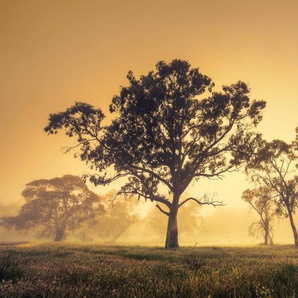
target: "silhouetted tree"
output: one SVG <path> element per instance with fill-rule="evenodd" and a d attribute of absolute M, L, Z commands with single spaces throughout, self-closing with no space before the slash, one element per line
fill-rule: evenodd
<path fill-rule="evenodd" d="M 293 234 L 295 246 L 298 246 L 298 236 L 296 227 L 293 216 L 297 207 L 298 199 L 298 176 L 295 176 L 295 162 L 297 161 L 297 157 L 295 154 L 293 145 L 280 140 L 273 140 L 271 143 L 264 140 L 257 153 L 250 160 L 246 168 L 247 173 L 251 176 L 252 180 L 258 182 L 259 185 L 263 185 L 272 189 L 275 193 L 276 198 L 275 201 L 277 214 L 281 216 L 288 217 L 289 219 Z"/>
<path fill-rule="evenodd" d="M 269 187 L 264 186 L 256 189 L 251 189 L 253 190 L 248 189 L 242 193 L 242 199 L 249 204 L 258 214 L 261 219 L 251 224 L 249 228 L 249 233 L 254 237 L 258 238 L 263 237 L 265 245 L 273 244 L 273 220 L 276 214 L 275 206 L 274 202 L 275 192 Z"/>
<path fill-rule="evenodd" d="M 85 103 L 78 102 L 64 112 L 50 115 L 49 124 L 45 129 L 49 134 L 57 133 L 57 129 L 65 129 L 67 136 L 77 138 L 76 148 L 80 148 L 79 154 L 81 159 L 92 164 L 99 174 L 91 176 L 91 181 L 96 185 L 105 185 L 125 176 L 127 181 L 119 191 L 118 195 L 135 196 L 156 202 L 157 208 L 168 217 L 165 248 L 178 247 L 178 230 L 177 219 L 178 209 L 190 200 L 200 204 L 222 204 L 209 198 L 189 197 L 181 201 L 181 196 L 192 181 L 205 177 L 210 178 L 217 178 L 226 172 L 236 169 L 255 147 L 256 135 L 250 130 L 262 120 L 261 112 L 265 105 L 264 101 L 250 100 L 248 86 L 242 82 L 223 87 L 223 92 L 211 92 L 214 85 L 210 78 L 200 73 L 198 68 L 191 68 L 188 62 L 180 60 L 174 60 L 168 64 L 162 61 L 157 63 L 155 70 L 137 80 L 131 71 L 127 74 L 129 87 L 122 87 L 119 95 L 113 98 L 110 107 L 113 119 L 109 125 L 102 127 L 103 112 Z M 115 174 L 111 175 L 111 168 Z M 207 91 L 206 97 L 202 98 Z"/>
<path fill-rule="evenodd" d="M 1 225 L 8 227 L 15 227 L 16 230 L 26 231 L 33 230 L 39 238 L 44 238 L 53 237 L 55 241 L 61 241 L 66 235 L 67 231 L 72 231 L 80 227 L 81 223 L 93 219 L 99 213 L 104 213 L 104 207 L 100 203 L 99 196 L 90 191 L 84 182 L 80 177 L 70 175 L 66 175 L 60 178 L 55 178 L 47 180 L 43 179 L 33 181 L 27 184 L 25 190 L 21 193 L 27 202 L 21 208 L 17 216 L 13 217 L 1 217 Z"/>

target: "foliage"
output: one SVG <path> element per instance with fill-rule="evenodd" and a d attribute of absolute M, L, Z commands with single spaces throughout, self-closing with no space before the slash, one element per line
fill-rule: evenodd
<path fill-rule="evenodd" d="M 100 199 L 95 193 L 91 192 L 81 178 L 77 176 L 67 175 L 60 178 L 54 178 L 49 180 L 43 179 L 33 181 L 27 184 L 26 188 L 22 193 L 27 202 L 21 208 L 17 216 L 13 217 L 1 217 L 1 225 L 8 227 L 6 228 L 14 227 L 18 230 L 24 231 L 33 230 L 39 238 L 43 238 L 54 237 L 56 241 L 61 241 L 66 235 L 67 231 L 72 231 L 80 227 L 81 223 L 92 220 L 99 213 L 104 213 L 104 207 L 100 203 Z"/>
<path fill-rule="evenodd" d="M 273 244 L 273 220 L 276 214 L 274 202 L 274 193 L 272 189 L 268 187 L 261 187 L 252 190 L 248 189 L 242 193 L 242 198 L 245 202 L 249 203 L 252 208 L 257 212 L 260 218 L 259 221 L 252 223 L 249 229 L 249 233 L 253 236 L 258 238 L 263 237 L 265 245 L 269 244 Z"/>
<path fill-rule="evenodd" d="M 16 248 L 10 248 L 19 259 L 23 274 L 14 280 L 3 280 L 0 284 L 0 297 L 141 297 L 187 297 L 191 298 L 210 297 L 294 297 L 298 290 L 298 262 L 296 249 L 292 247 L 259 247 L 241 248 L 223 247 L 185 248 L 177 250 L 164 250 L 160 248 L 137 247 L 68 246 L 62 245 L 41 245 L 32 247 Z"/>
<path fill-rule="evenodd" d="M 169 217 L 166 241 L 166 247 L 178 247 L 178 237 L 177 214 L 179 208 L 186 202 L 191 200 L 201 205 L 206 204 L 221 205 L 221 203 L 207 197 L 194 196 L 181 200 L 181 196 L 192 181 L 205 177 L 210 178 L 217 178 L 241 165 L 251 154 L 259 138 L 252 130 L 261 120 L 265 102 L 250 99 L 248 86 L 243 82 L 238 82 L 229 86 L 223 86 L 222 92 L 212 92 L 214 84 L 209 77 L 200 73 L 199 68 L 192 68 L 187 61 L 175 60 L 169 63 L 161 61 L 156 64 L 156 69 L 137 79 L 131 71 L 127 74 L 128 86 L 121 88 L 119 95 L 113 97 L 110 109 L 114 120 L 107 126 L 102 126 L 103 112 L 85 103 L 78 102 L 64 112 L 50 115 L 49 123 L 45 130 L 52 135 L 60 129 L 65 129 L 66 135 L 77 138 L 77 144 L 73 149 L 80 148 L 79 155 L 82 160 L 90 163 L 100 174 L 91 176 L 91 181 L 97 185 L 105 185 L 125 176 L 127 181 L 119 191 L 119 195 L 134 196 L 155 202 L 158 209 Z"/>
<path fill-rule="evenodd" d="M 260 144 L 257 151 L 250 160 L 246 167 L 246 171 L 253 181 L 259 184 L 271 189 L 274 194 L 277 214 L 284 217 L 288 217 L 290 222 L 293 233 L 295 245 L 298 246 L 298 235 L 293 216 L 297 207 L 298 201 L 298 176 L 295 175 L 296 171 L 295 163 L 297 158 L 293 144 L 287 144 L 286 142 L 279 140 L 274 140 L 270 142 L 263 140 Z"/>

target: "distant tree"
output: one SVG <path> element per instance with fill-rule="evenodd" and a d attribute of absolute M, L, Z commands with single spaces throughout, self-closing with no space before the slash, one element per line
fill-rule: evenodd
<path fill-rule="evenodd" d="M 16 230 L 25 231 L 33 231 L 40 238 L 46 238 L 53 237 L 55 241 L 60 241 L 66 236 L 67 232 L 72 231 L 80 227 L 81 223 L 93 220 L 98 213 L 104 213 L 104 208 L 100 201 L 99 196 L 90 191 L 82 179 L 78 176 L 66 175 L 60 178 L 55 178 L 47 180 L 43 179 L 33 181 L 27 184 L 25 190 L 21 193 L 27 202 L 21 208 L 17 216 L 11 217 L 1 217 L 1 225 L 8 228 L 15 227 Z"/>
<path fill-rule="evenodd" d="M 96 229 L 96 234 L 102 238 L 106 240 L 106 243 L 111 244 L 115 244 L 119 237 L 132 225 L 139 219 L 138 212 L 136 212 L 135 204 L 130 200 L 113 200 L 114 196 L 110 194 L 101 199 L 106 211 L 104 215 L 98 216 L 96 219 L 96 225 L 91 228 Z"/>
<path fill-rule="evenodd" d="M 200 205 L 208 204 L 221 205 L 221 203 L 207 197 L 202 200 L 198 197 L 191 196 L 182 200 L 181 197 L 192 181 L 202 178 L 217 178 L 241 165 L 254 148 L 257 137 L 252 130 L 262 119 L 261 113 L 265 106 L 265 101 L 250 100 L 248 86 L 242 82 L 223 87 L 221 92 L 211 92 L 214 85 L 210 78 L 200 73 L 199 68 L 191 68 L 187 61 L 174 60 L 168 64 L 162 61 L 157 63 L 155 70 L 137 80 L 131 71 L 127 75 L 129 86 L 121 88 L 120 94 L 112 99 L 110 110 L 113 119 L 109 125 L 101 126 L 104 115 L 101 110 L 85 103 L 78 102 L 64 112 L 50 115 L 49 124 L 44 130 L 52 135 L 63 128 L 68 136 L 77 138 L 77 143 L 73 149 L 79 149 L 77 153 L 83 161 L 91 163 L 94 169 L 98 170 L 99 174 L 91 176 L 91 181 L 96 185 L 106 185 L 120 178 L 127 177 L 126 182 L 119 191 L 118 195 L 134 196 L 155 202 L 158 209 L 168 217 L 165 248 L 178 247 L 178 228 L 177 219 L 178 209 L 191 200 Z"/>
<path fill-rule="evenodd" d="M 255 155 L 250 160 L 246 167 L 246 171 L 254 181 L 261 185 L 268 187 L 274 192 L 276 197 L 275 201 L 277 214 L 289 219 L 294 238 L 295 246 L 298 246 L 298 235 L 296 226 L 294 220 L 294 214 L 296 210 L 298 201 L 298 178 L 295 174 L 297 171 L 295 165 L 297 158 L 293 144 L 287 144 L 286 142 L 279 140 L 273 140 L 271 143 L 264 140 Z"/>
<path fill-rule="evenodd" d="M 263 237 L 265 245 L 273 244 L 273 221 L 276 214 L 276 210 L 274 202 L 275 192 L 269 187 L 264 186 L 252 190 L 248 189 L 242 193 L 242 198 L 245 202 L 249 203 L 252 208 L 257 212 L 260 218 L 259 220 L 251 224 L 249 228 L 249 233 L 254 237 L 258 238 Z"/>

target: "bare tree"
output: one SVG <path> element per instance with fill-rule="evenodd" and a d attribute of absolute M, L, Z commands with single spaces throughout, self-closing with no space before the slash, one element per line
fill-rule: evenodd
<path fill-rule="evenodd" d="M 257 152 L 250 160 L 246 167 L 246 171 L 254 181 L 261 185 L 268 187 L 274 192 L 276 197 L 275 201 L 277 214 L 284 217 L 289 218 L 290 223 L 293 234 L 295 246 L 298 246 L 298 236 L 296 227 L 293 216 L 297 207 L 298 199 L 298 177 L 295 175 L 296 171 L 295 162 L 297 161 L 297 157 L 295 154 L 293 145 L 280 140 L 274 140 L 271 142 L 263 141 Z"/>
<path fill-rule="evenodd" d="M 273 221 L 276 214 L 276 210 L 274 202 L 275 194 L 271 188 L 267 187 L 261 187 L 252 190 L 248 189 L 242 193 L 242 198 L 245 202 L 249 203 L 252 208 L 257 212 L 260 218 L 259 220 L 251 224 L 249 228 L 249 233 L 254 237 L 258 238 L 263 237 L 265 245 L 273 244 Z"/>

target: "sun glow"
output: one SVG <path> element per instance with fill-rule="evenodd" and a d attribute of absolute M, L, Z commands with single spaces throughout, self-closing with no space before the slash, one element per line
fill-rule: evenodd
<path fill-rule="evenodd" d="M 2 216 L 13 213 L 25 202 L 20 193 L 30 181 L 43 178 L 47 179 L 68 174 L 81 175 L 91 170 L 87 166 L 70 155 L 63 155 L 60 148 L 74 142 L 62 135 L 48 137 L 43 130 L 47 122 L 49 114 L 64 110 L 76 101 L 84 101 L 102 109 L 107 116 L 107 122 L 111 119 L 108 112 L 112 97 L 119 92 L 119 86 L 126 86 L 126 73 L 131 69 L 137 76 L 146 74 L 153 69 L 156 62 L 162 60 L 169 61 L 176 58 L 188 60 L 193 67 L 200 67 L 201 72 L 211 77 L 216 82 L 216 88 L 242 80 L 250 85 L 253 98 L 267 100 L 264 118 L 258 128 L 268 140 L 279 138 L 289 142 L 294 141 L 297 122 L 298 35 L 297 2 L 289 0 L 281 1 L 253 1 L 246 2 L 233 0 L 223 1 L 152 1 L 144 3 L 133 1 L 88 1 L 88 5 L 81 1 L 67 1 L 55 2 L 48 0 L 42 2 L 35 0 L 20 2 L 2 0 L 0 6 L 0 133 L 1 137 L 0 156 L 0 201 L 3 212 Z M 240 171 L 226 174 L 221 181 L 203 180 L 192 184 L 188 192 L 202 196 L 206 193 L 216 193 L 216 198 L 227 206 L 216 208 L 203 206 L 199 211 L 206 222 L 211 218 L 222 218 L 217 223 L 222 229 L 220 233 L 216 233 L 216 228 L 203 228 L 189 243 L 200 242 L 203 237 L 209 241 L 224 243 L 226 239 L 234 237 L 240 243 L 247 240 L 247 225 L 243 225 L 243 240 L 240 235 L 229 236 L 229 227 L 240 224 L 230 219 L 240 213 L 250 223 L 255 218 L 241 198 L 241 193 L 250 185 L 241 171 Z M 292 242 L 291 235 L 285 237 L 290 227 L 281 223 L 276 237 L 282 242 Z M 107 193 L 111 188 L 103 189 L 96 188 L 97 193 Z M 1 240 L 9 236 L 4 231 Z M 129 233 L 136 235 L 136 231 L 132 229 Z"/>

